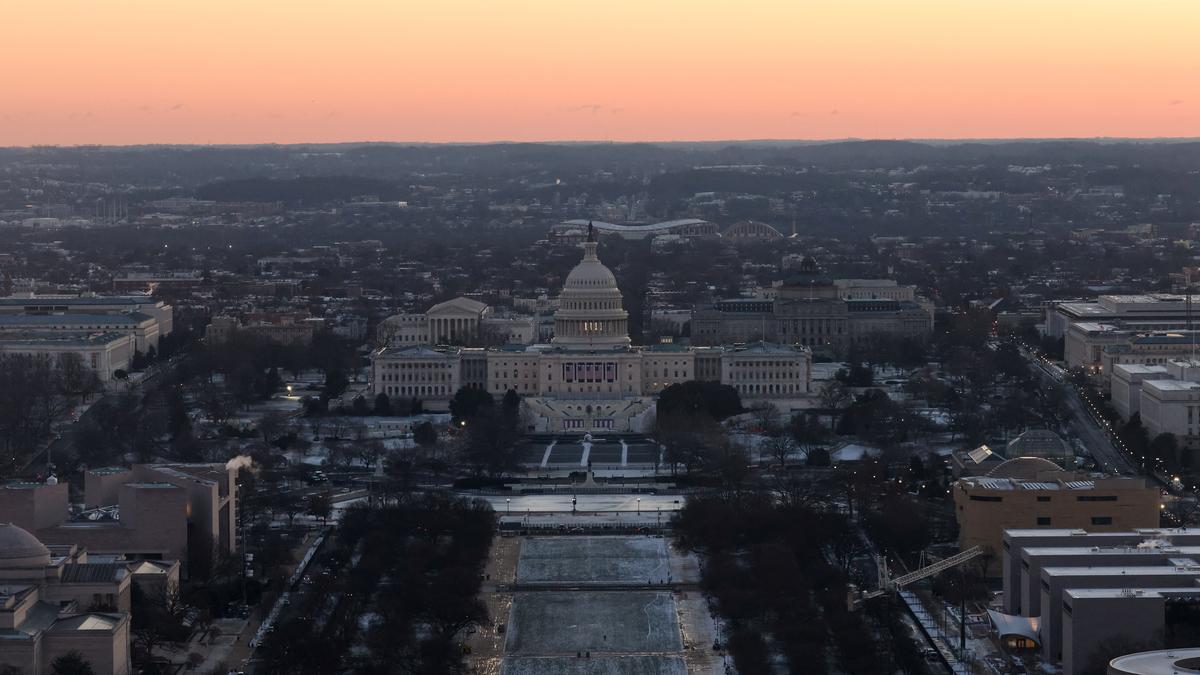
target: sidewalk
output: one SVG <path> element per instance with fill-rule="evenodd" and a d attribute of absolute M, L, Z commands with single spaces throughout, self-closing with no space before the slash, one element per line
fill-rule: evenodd
<path fill-rule="evenodd" d="M 250 644 L 256 637 L 261 639 L 264 625 L 268 626 L 280 612 L 291 587 L 293 579 L 298 579 L 303 573 L 303 567 L 310 561 L 315 550 L 323 539 L 323 532 L 315 531 L 307 534 L 302 546 L 306 552 L 303 557 L 289 569 L 289 581 L 268 612 L 262 605 L 255 608 L 244 623 L 240 632 L 233 639 L 224 659 L 225 665 L 231 669 L 240 670 L 245 669 L 245 664 L 253 655 L 254 649 Z"/>

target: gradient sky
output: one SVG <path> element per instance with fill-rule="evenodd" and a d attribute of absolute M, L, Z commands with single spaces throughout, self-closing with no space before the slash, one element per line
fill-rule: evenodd
<path fill-rule="evenodd" d="M 1200 136 L 1200 0 L 4 0 L 0 2 L 0 145 L 379 141 L 642 140 L 1160 136 Z"/>

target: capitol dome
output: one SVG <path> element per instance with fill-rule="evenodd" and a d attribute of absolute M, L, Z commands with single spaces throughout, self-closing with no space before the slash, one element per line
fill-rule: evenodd
<path fill-rule="evenodd" d="M 595 243 L 591 241 L 592 245 L 590 256 L 585 253 L 585 257 L 568 275 L 564 284 L 564 292 L 569 289 L 594 291 L 595 290 L 608 289 L 619 294 L 617 282 L 615 276 L 608 267 L 601 263 L 595 253 Z"/>
<path fill-rule="evenodd" d="M 22 528 L 10 523 L 0 523 L 0 568 L 16 568 L 40 566 L 50 564 L 50 552 L 35 536 Z"/>
<path fill-rule="evenodd" d="M 587 241 L 583 243 L 584 253 L 583 259 L 567 276 L 560 298 L 559 307 L 555 314 L 555 333 L 552 344 L 581 348 L 593 347 L 604 348 L 627 346 L 631 343 L 628 334 L 628 315 L 622 305 L 622 297 L 615 275 L 598 258 L 594 232 L 589 224 Z"/>

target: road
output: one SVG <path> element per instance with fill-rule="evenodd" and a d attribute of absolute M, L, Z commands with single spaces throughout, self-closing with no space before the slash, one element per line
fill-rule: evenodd
<path fill-rule="evenodd" d="M 77 425 L 92 415 L 97 403 L 106 398 L 115 398 L 125 391 L 127 386 L 139 390 L 155 382 L 161 375 L 164 367 L 160 364 L 153 364 L 146 369 L 143 376 L 128 385 L 115 381 L 102 393 L 97 394 L 97 397 L 80 416 L 78 420 L 57 425 L 56 437 L 40 448 L 27 459 L 19 473 L 29 479 L 39 482 L 46 477 L 47 459 L 56 463 L 60 471 L 65 466 L 69 466 L 77 455 L 74 446 L 74 431 Z M 172 357 L 168 365 L 174 365 L 179 357 Z"/>
<path fill-rule="evenodd" d="M 1059 385 L 1063 387 L 1066 403 L 1072 414 L 1070 425 L 1097 463 L 1100 468 L 1108 472 L 1123 474 L 1127 472 L 1135 474 L 1139 473 L 1137 466 L 1117 449 L 1113 443 L 1108 428 L 1102 425 L 1098 416 L 1093 413 L 1082 399 L 1075 387 L 1066 381 L 1062 374 L 1062 369 L 1045 363 L 1036 355 L 1022 348 L 1022 352 L 1047 386 Z"/>

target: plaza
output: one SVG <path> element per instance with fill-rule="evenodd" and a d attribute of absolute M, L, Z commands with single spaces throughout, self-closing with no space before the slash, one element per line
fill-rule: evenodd
<path fill-rule="evenodd" d="M 688 644 L 711 644 L 712 635 L 691 633 L 708 618 L 706 609 L 686 598 L 699 577 L 694 556 L 672 548 L 668 539 L 654 536 L 564 536 L 516 538 L 506 549 L 511 566 L 511 592 L 502 638 L 501 675 L 535 675 L 632 673 L 636 675 L 682 675 L 691 671 Z"/>

